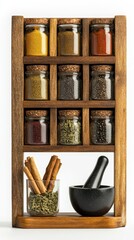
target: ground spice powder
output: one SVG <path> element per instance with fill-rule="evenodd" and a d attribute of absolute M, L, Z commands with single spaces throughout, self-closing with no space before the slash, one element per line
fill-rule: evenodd
<path fill-rule="evenodd" d="M 111 21 L 112 20 L 102 19 L 96 19 L 92 21 L 91 26 L 91 55 L 112 55 L 113 53 L 113 25 Z"/>
<path fill-rule="evenodd" d="M 47 56 L 48 54 L 48 20 L 46 19 L 26 19 L 25 26 L 25 55 L 38 56 Z"/>
<path fill-rule="evenodd" d="M 49 144 L 49 124 L 48 111 L 44 110 L 28 110 L 26 111 L 25 122 L 25 144 L 35 145 L 38 144 Z"/>
<path fill-rule="evenodd" d="M 27 67 L 26 65 L 25 80 L 25 99 L 30 100 L 48 100 L 49 96 L 49 87 L 48 70 L 48 66 L 46 65 L 28 65 Z"/>
<path fill-rule="evenodd" d="M 79 19 L 60 19 L 58 22 L 58 55 L 61 56 L 72 55 L 79 56 L 81 53 L 81 20 Z"/>

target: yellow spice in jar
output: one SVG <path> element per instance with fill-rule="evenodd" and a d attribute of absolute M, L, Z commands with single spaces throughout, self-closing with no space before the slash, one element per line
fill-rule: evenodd
<path fill-rule="evenodd" d="M 25 99 L 30 100 L 48 100 L 48 79 L 46 76 L 45 78 L 43 74 L 39 74 L 41 75 L 28 76 L 26 77 L 25 82 Z"/>
<path fill-rule="evenodd" d="M 44 32 L 42 32 L 38 29 L 35 28 L 33 31 L 29 32 L 28 31 L 25 35 L 25 55 L 42 56 L 48 56 L 48 34 Z"/>

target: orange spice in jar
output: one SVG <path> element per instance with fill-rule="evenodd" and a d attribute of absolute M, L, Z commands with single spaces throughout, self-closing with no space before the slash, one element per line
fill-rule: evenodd
<path fill-rule="evenodd" d="M 91 33 L 91 55 L 113 55 L 113 21 L 110 19 L 93 19 L 91 23 L 91 29 L 90 27 Z"/>
<path fill-rule="evenodd" d="M 26 19 L 25 20 L 25 55 L 28 56 L 48 56 L 48 19 L 42 18 L 28 18 Z"/>

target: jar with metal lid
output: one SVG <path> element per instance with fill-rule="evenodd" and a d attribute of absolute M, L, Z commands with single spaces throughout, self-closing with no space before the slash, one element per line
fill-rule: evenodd
<path fill-rule="evenodd" d="M 114 115 L 112 110 L 92 110 L 91 113 L 91 126 L 90 130 L 91 138 L 91 143 L 94 144 L 105 144 L 103 145 L 110 144 L 114 144 Z"/>
<path fill-rule="evenodd" d="M 81 111 L 79 110 L 59 110 L 58 125 L 58 144 L 67 145 L 80 145 L 82 141 L 81 140 Z"/>
<path fill-rule="evenodd" d="M 92 65 L 91 68 L 91 76 L 90 93 L 90 98 L 94 100 L 113 100 L 114 98 L 114 77 L 113 66 L 111 65 Z"/>
<path fill-rule="evenodd" d="M 58 77 L 58 99 L 61 100 L 80 100 L 81 98 L 81 80 L 80 65 L 61 65 L 57 68 L 59 68 Z"/>
<path fill-rule="evenodd" d="M 90 32 L 91 30 L 91 55 L 112 55 L 113 53 L 113 37 L 114 33 L 113 28 L 113 21 L 110 19 L 98 19 L 100 18 L 92 20 L 91 25 Z"/>
<path fill-rule="evenodd" d="M 42 18 L 28 18 L 26 19 L 25 20 L 25 55 L 28 56 L 48 56 L 48 19 Z"/>
<path fill-rule="evenodd" d="M 49 120 L 48 111 L 46 110 L 28 110 L 26 111 L 25 120 L 25 144 L 31 144 L 36 145 L 49 144 Z"/>
<path fill-rule="evenodd" d="M 69 18 L 65 19 L 59 19 L 58 22 L 58 56 L 65 56 L 70 55 L 70 56 L 74 55 L 77 56 L 81 55 L 81 19 L 72 19 Z"/>
<path fill-rule="evenodd" d="M 28 100 L 48 100 L 49 98 L 49 87 L 48 70 L 48 66 L 46 65 L 28 65 L 26 66 L 25 79 L 25 99 Z"/>

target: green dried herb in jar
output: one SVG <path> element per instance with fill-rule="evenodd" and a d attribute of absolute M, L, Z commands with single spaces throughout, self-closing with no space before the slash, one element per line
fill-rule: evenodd
<path fill-rule="evenodd" d="M 80 117 L 81 111 L 79 110 L 59 110 L 59 114 L 58 131 L 58 144 L 67 145 L 79 145 L 82 143 L 81 138 L 81 115 Z"/>
<path fill-rule="evenodd" d="M 26 65 L 25 80 L 25 99 L 28 100 L 48 100 L 49 98 L 49 87 L 48 70 L 48 66 L 46 65 L 28 65 L 27 67 Z"/>
<path fill-rule="evenodd" d="M 58 56 L 66 56 L 68 55 L 73 56 L 71 55 L 77 56 L 81 55 L 81 19 L 69 19 L 71 18 L 64 19 L 64 18 L 58 20 Z"/>
<path fill-rule="evenodd" d="M 36 194 L 34 193 L 32 187 L 31 189 L 32 183 L 32 181 L 28 180 L 27 181 L 27 211 L 30 215 L 31 216 L 38 216 L 42 217 L 49 216 L 55 216 L 59 211 L 59 180 L 51 180 L 50 179 L 50 183 L 53 181 L 54 183 L 54 187 L 52 191 L 47 191 L 44 193 L 40 194 Z M 45 185 L 45 181 L 43 181 L 44 186 Z M 34 181 L 36 182 L 37 185 L 38 183 L 38 181 Z"/>

